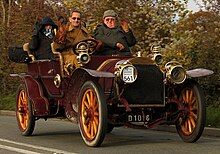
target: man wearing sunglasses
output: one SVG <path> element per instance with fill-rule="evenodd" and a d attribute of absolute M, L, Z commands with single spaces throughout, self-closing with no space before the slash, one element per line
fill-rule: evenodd
<path fill-rule="evenodd" d="M 95 30 L 93 35 L 96 40 L 101 40 L 103 44 L 103 47 L 99 53 L 97 54 L 102 55 L 118 55 L 127 56 L 131 55 L 130 47 L 136 44 L 136 39 L 133 34 L 131 30 L 128 25 L 128 21 L 124 19 L 121 20 L 120 25 L 118 23 L 118 16 L 115 12 L 114 10 L 108 10 L 104 12 L 103 19 L 103 24 L 97 26 L 97 27 Z"/>
<path fill-rule="evenodd" d="M 69 18 L 69 23 L 65 24 L 57 24 L 59 25 L 57 33 L 54 39 L 54 46 L 53 44 L 54 49 L 61 52 L 63 58 L 64 66 L 64 71 L 65 69 L 68 76 L 70 71 L 66 71 L 70 69 L 72 70 L 78 67 L 78 61 L 76 60 L 76 56 L 72 50 L 74 50 L 71 48 L 79 42 L 85 39 L 91 38 L 91 37 L 88 31 L 83 25 L 81 21 L 81 13 L 77 10 L 73 10 Z"/>
<path fill-rule="evenodd" d="M 64 24 L 62 25 L 65 26 L 65 34 L 64 33 L 66 39 L 61 42 L 60 40 L 56 40 L 55 43 L 55 48 L 58 50 L 62 50 L 66 48 L 74 45 L 80 41 L 91 37 L 88 31 L 83 25 L 81 19 L 81 13 L 77 10 L 73 10 L 71 14 L 70 13 L 69 21 L 70 22 L 65 25 Z M 58 31 L 57 33 L 59 33 L 59 28 Z M 63 29 L 64 27 L 62 27 L 62 28 Z"/>

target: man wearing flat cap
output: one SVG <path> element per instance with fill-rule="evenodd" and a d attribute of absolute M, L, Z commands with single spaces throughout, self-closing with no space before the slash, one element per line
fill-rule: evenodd
<path fill-rule="evenodd" d="M 131 54 L 130 47 L 136 44 L 136 39 L 133 34 L 133 33 L 129 27 L 128 25 L 128 21 L 124 19 L 122 20 L 121 21 L 119 26 L 118 21 L 118 16 L 115 12 L 114 10 L 108 10 L 104 12 L 103 19 L 103 24 L 97 26 L 97 27 L 94 32 L 94 35 L 93 35 L 96 40 L 101 40 L 103 44 L 103 48 L 97 53 L 100 55 L 113 55 L 130 56 Z"/>

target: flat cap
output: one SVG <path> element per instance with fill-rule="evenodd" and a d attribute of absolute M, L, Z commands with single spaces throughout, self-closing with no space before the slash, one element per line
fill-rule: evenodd
<path fill-rule="evenodd" d="M 114 10 L 108 10 L 104 12 L 103 18 L 108 17 L 117 17 L 117 12 L 116 14 Z"/>

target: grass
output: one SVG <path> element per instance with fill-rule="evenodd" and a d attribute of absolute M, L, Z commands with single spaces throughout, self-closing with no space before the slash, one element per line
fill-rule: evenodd
<path fill-rule="evenodd" d="M 210 106 L 209 105 L 206 109 L 207 113 L 206 125 L 210 127 L 219 127 L 220 129 L 220 107 Z"/>
<path fill-rule="evenodd" d="M 209 105 L 206 109 L 207 114 L 206 121 L 206 126 L 211 127 L 220 127 L 220 107 L 210 106 Z M 15 111 L 16 103 L 16 98 L 15 94 L 11 94 L 13 95 L 9 95 L 4 97 L 0 97 L 0 110 L 6 110 Z"/>
<path fill-rule="evenodd" d="M 13 95 L 9 95 L 4 97 L 0 97 L 0 110 L 6 110 L 15 111 L 16 100 L 15 96 L 16 98 L 15 94 L 11 94 Z"/>

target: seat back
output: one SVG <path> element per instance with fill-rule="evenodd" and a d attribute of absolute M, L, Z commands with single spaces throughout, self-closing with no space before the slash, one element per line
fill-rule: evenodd
<path fill-rule="evenodd" d="M 54 46 L 54 42 L 52 42 L 51 45 L 51 49 L 53 53 L 55 58 L 59 58 L 62 75 L 61 73 L 62 77 L 63 75 L 63 58 L 61 53 L 56 51 L 55 47 Z"/>
<path fill-rule="evenodd" d="M 36 60 L 36 59 L 32 53 L 31 52 L 29 48 L 29 43 L 25 43 L 23 46 L 23 50 L 27 52 L 29 56 L 30 58 L 31 56 L 32 61 Z"/>
<path fill-rule="evenodd" d="M 51 49 L 56 59 L 57 58 L 61 58 L 62 60 L 62 56 L 60 52 L 57 52 L 54 46 L 54 42 L 52 42 L 51 45 Z"/>

